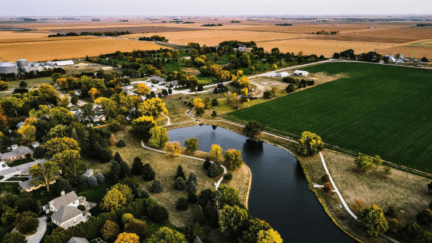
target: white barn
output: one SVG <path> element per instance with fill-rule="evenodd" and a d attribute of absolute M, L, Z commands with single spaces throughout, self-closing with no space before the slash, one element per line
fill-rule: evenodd
<path fill-rule="evenodd" d="M 309 75 L 309 72 L 300 70 L 295 70 L 293 74 L 296 76 L 300 76 L 305 77 Z"/>

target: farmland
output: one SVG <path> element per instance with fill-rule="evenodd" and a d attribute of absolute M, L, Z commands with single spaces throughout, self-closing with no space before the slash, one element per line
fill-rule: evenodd
<path fill-rule="evenodd" d="M 241 120 L 257 120 L 269 127 L 298 135 L 305 131 L 309 131 L 319 134 L 325 142 L 343 148 L 371 155 L 379 154 L 386 160 L 413 168 L 431 172 L 432 168 L 429 164 L 432 150 L 432 124 L 432 115 L 429 111 L 432 107 L 432 102 L 430 98 L 431 73 L 427 70 L 409 69 L 398 67 L 353 63 L 331 63 L 305 68 L 311 72 L 326 72 L 330 74 L 345 73 L 350 78 L 344 78 L 309 89 L 249 108 L 230 113 Z"/>

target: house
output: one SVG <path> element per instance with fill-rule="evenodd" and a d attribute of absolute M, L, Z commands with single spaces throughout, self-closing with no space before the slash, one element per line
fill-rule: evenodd
<path fill-rule="evenodd" d="M 33 148 L 36 148 L 40 146 L 40 143 L 37 141 L 33 141 L 31 144 Z"/>
<path fill-rule="evenodd" d="M 72 237 L 67 243 L 89 243 L 89 241 L 85 238 L 76 237 Z"/>
<path fill-rule="evenodd" d="M 16 125 L 17 129 L 20 129 L 24 124 L 24 122 L 20 122 Z"/>
<path fill-rule="evenodd" d="M 30 175 L 29 180 L 25 181 L 19 183 L 19 187 L 23 190 L 29 192 L 36 190 L 44 186 L 42 184 L 36 185 L 34 182 L 34 180 Z M 53 184 L 57 182 L 54 180 L 49 184 Z"/>
<path fill-rule="evenodd" d="M 294 71 L 293 75 L 298 76 L 300 76 L 305 77 L 309 75 L 309 72 L 300 70 L 295 70 L 297 71 Z"/>
<path fill-rule="evenodd" d="M 105 121 L 106 119 L 106 117 L 102 114 L 95 114 L 93 118 L 93 122 Z"/>
<path fill-rule="evenodd" d="M 80 96 L 81 94 L 81 90 L 79 89 L 75 89 L 74 91 L 76 96 Z"/>
<path fill-rule="evenodd" d="M 57 198 L 50 201 L 47 205 L 43 206 L 43 210 L 47 212 L 54 212 L 51 217 L 52 222 L 58 226 L 64 228 L 65 230 L 70 227 L 86 221 L 92 215 L 87 212 L 83 212 L 77 208 L 80 205 L 86 205 L 87 203 L 84 197 L 78 197 L 74 191 L 72 191 L 66 194 L 63 190 L 61 196 Z"/>
<path fill-rule="evenodd" d="M 275 77 L 287 77 L 290 75 L 286 72 L 282 72 L 281 73 L 277 73 L 276 72 Z"/>
<path fill-rule="evenodd" d="M 25 146 L 22 146 L 18 147 L 18 145 L 12 145 L 12 151 L 6 153 L 0 154 L 0 161 L 5 162 L 11 162 L 16 160 L 25 159 L 28 154 L 31 158 L 33 155 L 33 151 L 29 148 Z"/>

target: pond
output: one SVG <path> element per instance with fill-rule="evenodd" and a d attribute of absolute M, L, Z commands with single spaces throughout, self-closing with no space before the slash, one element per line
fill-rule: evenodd
<path fill-rule="evenodd" d="M 317 199 L 314 193 L 309 190 L 307 180 L 296 158 L 286 150 L 269 144 L 258 144 L 248 141 L 246 137 L 236 133 L 220 127 L 203 125 L 176 129 L 167 131 L 171 141 L 180 141 L 184 146 L 184 140 L 191 137 L 196 137 L 199 141 L 199 150 L 209 151 L 212 144 L 219 144 L 225 150 L 232 148 L 241 150 L 243 159 L 252 171 L 252 186 L 248 206 L 253 216 L 266 221 L 276 230 L 280 233 L 285 242 L 354 242 L 351 238 L 342 232 L 330 219 Z"/>

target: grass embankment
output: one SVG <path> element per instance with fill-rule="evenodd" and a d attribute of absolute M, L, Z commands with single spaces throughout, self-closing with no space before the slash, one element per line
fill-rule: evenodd
<path fill-rule="evenodd" d="M 309 131 L 319 134 L 326 143 L 346 149 L 371 155 L 379 154 L 384 159 L 395 163 L 430 172 L 432 168 L 429 163 L 432 146 L 428 146 L 432 143 L 432 113 L 428 112 L 432 107 L 431 95 L 429 89 L 432 83 L 430 71 L 378 65 L 357 63 L 329 63 L 305 68 L 312 73 L 323 72 L 333 74 L 344 73 L 350 78 L 344 78 L 256 106 L 230 113 L 241 120 L 257 120 L 271 128 L 299 135 L 304 131 Z"/>
<path fill-rule="evenodd" d="M 179 156 L 173 157 L 169 157 L 164 154 L 143 148 L 140 141 L 132 136 L 126 130 L 117 133 L 116 137 L 125 141 L 127 146 L 123 148 L 112 147 L 113 152 L 119 152 L 124 161 L 132 165 L 134 157 L 139 156 L 143 161 L 143 163 L 150 163 L 156 174 L 156 178 L 162 181 L 164 187 L 164 191 L 160 193 L 150 193 L 151 197 L 167 208 L 170 216 L 169 221 L 174 225 L 180 227 L 184 226 L 187 222 L 193 218 L 197 205 L 189 205 L 189 209 L 185 211 L 178 211 L 175 207 L 176 201 L 181 197 L 187 197 L 187 190 L 180 191 L 174 190 L 174 177 L 178 166 L 182 165 L 187 177 L 193 171 L 197 176 L 198 180 L 197 191 L 198 193 L 203 190 L 209 188 L 215 190 L 214 183 L 220 178 L 209 178 L 203 168 L 203 161 Z M 245 165 L 240 169 L 233 173 L 233 180 L 225 184 L 237 188 L 240 192 L 240 196 L 242 203 L 247 204 L 248 192 L 247 185 L 249 185 L 250 175 L 250 171 Z M 152 182 L 147 182 L 143 181 L 142 177 L 136 176 L 135 179 L 137 179 L 143 188 L 150 192 Z M 199 158 L 204 158 L 209 154 L 198 151 L 193 154 L 186 154 L 190 156 L 195 156 Z M 109 170 L 109 168 L 103 168 L 102 170 Z"/>

